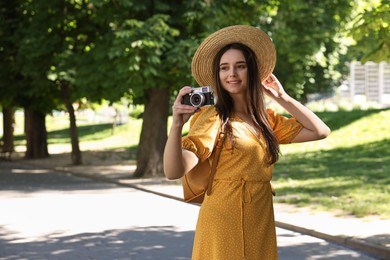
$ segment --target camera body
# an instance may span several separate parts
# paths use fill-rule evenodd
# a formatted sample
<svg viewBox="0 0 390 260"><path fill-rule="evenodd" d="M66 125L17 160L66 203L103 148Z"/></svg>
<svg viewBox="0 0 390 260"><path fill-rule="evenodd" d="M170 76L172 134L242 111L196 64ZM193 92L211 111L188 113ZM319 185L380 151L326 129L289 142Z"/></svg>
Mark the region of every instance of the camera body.
<svg viewBox="0 0 390 260"><path fill-rule="evenodd" d="M193 87L192 92L183 96L182 104L190 105L194 107L200 107L210 105L214 105L214 98L213 93L211 87L207 86L202 86L204 87L194 88Z"/></svg>

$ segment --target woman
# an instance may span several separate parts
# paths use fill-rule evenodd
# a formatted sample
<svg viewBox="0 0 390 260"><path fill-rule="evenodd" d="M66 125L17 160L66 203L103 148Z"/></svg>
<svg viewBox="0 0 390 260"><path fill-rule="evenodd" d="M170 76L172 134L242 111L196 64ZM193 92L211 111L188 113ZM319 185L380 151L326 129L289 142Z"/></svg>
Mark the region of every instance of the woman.
<svg viewBox="0 0 390 260"><path fill-rule="evenodd" d="M287 94L278 80L272 73L276 62L276 51L270 39L263 31L253 27L240 25L227 27L212 34L202 42L193 58L192 65L192 73L200 86L211 86L218 98L215 106L198 108L182 104L183 96L191 92L191 87L182 87L173 106L173 120L164 154L164 169L167 179L178 179L193 168L197 163L211 158L218 130L223 122L226 130L227 138L222 149L212 187L212 193L206 196L201 206L195 234L192 259L206 260L213 259L277 259L276 237L271 187L272 169L278 158L280 144L318 140L326 137L330 132L329 128L312 112ZM283 117L271 110L265 108L264 93L272 98L291 114L292 118ZM185 138L181 138L183 126L193 114L189 132Z"/></svg>

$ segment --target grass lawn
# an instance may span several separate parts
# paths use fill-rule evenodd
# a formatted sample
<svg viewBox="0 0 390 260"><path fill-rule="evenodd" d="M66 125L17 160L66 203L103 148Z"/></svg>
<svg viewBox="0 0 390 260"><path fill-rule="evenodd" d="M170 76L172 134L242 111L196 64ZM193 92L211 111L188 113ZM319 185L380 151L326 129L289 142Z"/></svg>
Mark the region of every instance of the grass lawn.
<svg viewBox="0 0 390 260"><path fill-rule="evenodd" d="M390 109L385 110L362 110L316 113L332 128L332 133L327 139L319 141L306 143L285 145L281 146L282 155L280 160L275 167L273 181L277 194L275 201L324 210L338 212L342 214L352 214L360 217L374 215L384 218L390 218ZM122 148L129 149L129 159L134 160L140 134L142 120L132 119L126 124L116 126L113 134L111 124L91 124L79 118L78 123L80 146L103 150ZM50 145L61 144L70 144L67 118L47 117L48 141ZM24 145L25 141L22 135L17 135L16 140L16 145Z"/></svg>
<svg viewBox="0 0 390 260"><path fill-rule="evenodd" d="M344 214L351 214L361 217L371 215L377 215L383 218L390 218L390 110L383 110L326 112L317 114L332 128L332 133L327 139L315 142L285 145L281 147L282 157L275 167L273 181L277 190L276 202L283 202L320 209L340 211Z"/></svg>

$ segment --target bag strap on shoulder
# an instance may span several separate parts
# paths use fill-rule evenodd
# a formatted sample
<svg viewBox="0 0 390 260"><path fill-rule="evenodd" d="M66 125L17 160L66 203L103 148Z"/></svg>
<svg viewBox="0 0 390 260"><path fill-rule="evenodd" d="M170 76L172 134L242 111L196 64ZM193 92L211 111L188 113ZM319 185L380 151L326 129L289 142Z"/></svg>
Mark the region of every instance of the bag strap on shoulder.
<svg viewBox="0 0 390 260"><path fill-rule="evenodd" d="M218 162L223 145L226 138L225 128L226 122L224 122L221 127L218 135L218 139L215 148L215 153L211 168L211 169L208 186L207 189L207 195L211 195L213 182Z"/></svg>

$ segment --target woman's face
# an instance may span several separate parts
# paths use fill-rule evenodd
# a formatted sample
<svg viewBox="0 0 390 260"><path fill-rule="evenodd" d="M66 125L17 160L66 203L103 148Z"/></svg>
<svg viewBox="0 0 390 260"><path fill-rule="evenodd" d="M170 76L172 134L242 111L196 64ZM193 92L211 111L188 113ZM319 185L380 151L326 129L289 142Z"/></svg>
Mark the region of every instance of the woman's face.
<svg viewBox="0 0 390 260"><path fill-rule="evenodd" d="M244 95L247 88L247 64L244 56L241 50L234 49L229 49L222 55L219 66L219 76L222 87L231 95Z"/></svg>

